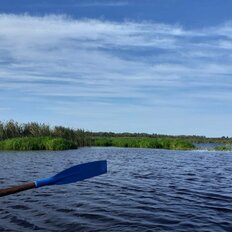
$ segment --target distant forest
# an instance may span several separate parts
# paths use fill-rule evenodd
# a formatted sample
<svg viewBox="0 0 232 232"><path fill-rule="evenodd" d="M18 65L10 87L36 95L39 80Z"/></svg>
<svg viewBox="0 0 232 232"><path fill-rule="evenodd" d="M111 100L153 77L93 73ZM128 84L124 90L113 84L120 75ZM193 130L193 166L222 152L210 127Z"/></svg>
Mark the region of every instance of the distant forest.
<svg viewBox="0 0 232 232"><path fill-rule="evenodd" d="M20 123L10 120L11 121L4 122L0 121L0 141L13 138L24 137L40 137L45 136L57 138L62 138L71 141L79 147L95 145L95 139L98 138L156 138L179 139L183 141L187 141L193 143L221 143L232 144L232 138L227 137L213 138L209 138L204 136L190 135L183 135L177 136L156 134L156 133L152 134L142 133L126 133L128 132L123 133L105 132L94 132L86 131L82 129L74 129L61 126L50 126L42 123L32 122L24 123Z"/></svg>

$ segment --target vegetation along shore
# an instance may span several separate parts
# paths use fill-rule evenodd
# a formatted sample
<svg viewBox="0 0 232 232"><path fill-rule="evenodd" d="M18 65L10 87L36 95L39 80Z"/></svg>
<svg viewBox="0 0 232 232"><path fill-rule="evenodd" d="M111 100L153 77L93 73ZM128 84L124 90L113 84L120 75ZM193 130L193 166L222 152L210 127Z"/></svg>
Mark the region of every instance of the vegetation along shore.
<svg viewBox="0 0 232 232"><path fill-rule="evenodd" d="M79 147L92 146L109 146L122 147L145 148L170 149L175 150L187 150L196 149L196 144L201 143L209 143L222 144L214 149L217 150L231 150L232 139L227 137L215 138L209 138L202 136L175 136L154 134L138 133L124 133L102 132L95 132L85 131L81 129L73 129L60 126L56 126L52 127L48 125L34 122L25 123L21 124L12 120L5 122L0 122L0 150L58 150L75 149Z"/></svg>

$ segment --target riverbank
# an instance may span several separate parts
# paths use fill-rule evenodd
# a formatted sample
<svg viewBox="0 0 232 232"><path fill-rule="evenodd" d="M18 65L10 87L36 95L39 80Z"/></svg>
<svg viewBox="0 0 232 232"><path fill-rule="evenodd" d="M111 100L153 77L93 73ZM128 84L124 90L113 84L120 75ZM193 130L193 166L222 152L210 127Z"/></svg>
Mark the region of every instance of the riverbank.
<svg viewBox="0 0 232 232"><path fill-rule="evenodd" d="M60 138L40 137L26 137L22 138L16 138L0 141L0 150L16 150L20 151L33 150L61 150L76 149L77 147L75 144L70 141Z"/></svg>
<svg viewBox="0 0 232 232"><path fill-rule="evenodd" d="M196 148L192 143L187 141L175 139L171 139L159 138L158 139L152 138L103 138L98 137L100 138L94 138L94 145L97 146L105 146L120 147L141 148L154 148L159 149L180 150L191 150Z"/></svg>
<svg viewBox="0 0 232 232"><path fill-rule="evenodd" d="M12 120L5 122L0 122L0 150L65 150L79 147L94 146L106 146L140 148L151 148L175 150L186 150L199 149L197 144L217 144L219 147L214 150L229 150L228 145L232 144L232 138L225 137L217 138L209 138L202 136L194 136L196 135L188 136L178 136L154 134L138 133L92 132L79 129L73 129L60 126L55 126L51 127L51 125L41 124L34 122L25 123L21 124Z"/></svg>
<svg viewBox="0 0 232 232"><path fill-rule="evenodd" d="M232 151L232 145L227 145L215 146L210 148L198 146L187 141L178 139L170 139L160 138L156 139L152 138L117 138L95 137L91 139L91 145L87 146L106 147L111 147L134 148L151 148L156 149L179 150L196 150L219 151ZM77 143L61 138L43 137L23 137L21 138L17 138L7 139L0 142L0 150L24 151L35 150L65 150L76 149L78 148Z"/></svg>
<svg viewBox="0 0 232 232"><path fill-rule="evenodd" d="M195 146L189 142L177 140L165 139L140 138L106 138L92 138L91 142L92 146L109 147L109 146L114 147L142 148L155 148L159 149L180 150L191 150L195 148ZM21 151L30 150L62 150L75 149L79 146L71 141L62 138L40 137L24 137L22 138L14 138L0 141L0 150L17 150Z"/></svg>

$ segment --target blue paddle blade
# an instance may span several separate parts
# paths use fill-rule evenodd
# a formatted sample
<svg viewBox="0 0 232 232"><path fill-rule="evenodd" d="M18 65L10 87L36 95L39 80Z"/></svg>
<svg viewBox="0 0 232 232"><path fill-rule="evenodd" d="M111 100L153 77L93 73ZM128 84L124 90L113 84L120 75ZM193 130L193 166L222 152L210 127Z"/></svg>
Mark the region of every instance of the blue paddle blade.
<svg viewBox="0 0 232 232"><path fill-rule="evenodd" d="M55 176L35 181L36 188L41 187L47 185L51 185L55 184L58 185L67 184L75 182L80 181L96 176L103 174L107 172L107 163L107 160L97 161L86 163L74 166L63 171L55 175Z"/></svg>

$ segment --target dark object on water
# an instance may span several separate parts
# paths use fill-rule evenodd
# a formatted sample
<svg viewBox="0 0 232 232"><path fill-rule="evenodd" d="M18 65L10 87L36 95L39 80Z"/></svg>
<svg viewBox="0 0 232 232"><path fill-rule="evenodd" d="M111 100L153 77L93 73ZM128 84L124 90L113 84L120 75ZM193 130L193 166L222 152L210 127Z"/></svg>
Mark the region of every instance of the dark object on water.
<svg viewBox="0 0 232 232"><path fill-rule="evenodd" d="M3 196L12 194L34 188L37 188L48 185L61 185L75 182L80 181L96 176L106 173L107 173L107 163L106 159L101 161L96 161L88 163L77 165L67 169L51 177L37 180L33 182L26 183L21 185L8 188L4 189L0 189L0 197Z"/></svg>

